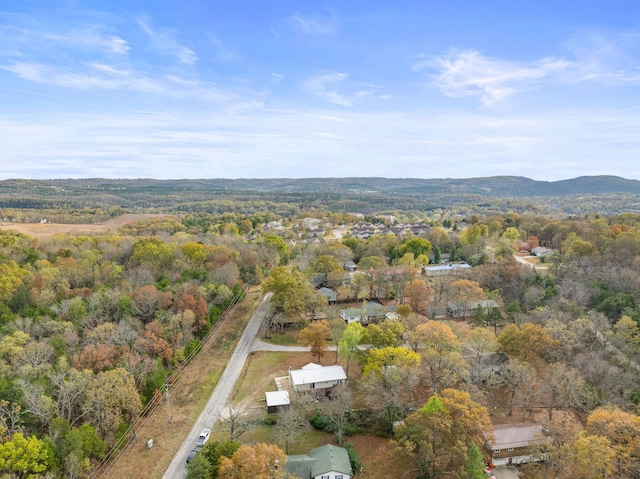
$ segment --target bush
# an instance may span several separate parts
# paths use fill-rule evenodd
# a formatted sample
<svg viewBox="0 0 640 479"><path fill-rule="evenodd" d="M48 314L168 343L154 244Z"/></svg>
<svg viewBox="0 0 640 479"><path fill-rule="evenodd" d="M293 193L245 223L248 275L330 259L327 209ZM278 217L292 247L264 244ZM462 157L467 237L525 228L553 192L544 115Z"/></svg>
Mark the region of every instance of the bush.
<svg viewBox="0 0 640 479"><path fill-rule="evenodd" d="M362 466L362 462L357 451L353 443L347 442L343 445L347 450L352 469L355 475L361 470Z"/></svg>
<svg viewBox="0 0 640 479"><path fill-rule="evenodd" d="M334 432L332 425L328 417L315 412L314 414L309 417L309 421L314 429L329 432Z"/></svg>
<svg viewBox="0 0 640 479"><path fill-rule="evenodd" d="M266 425L271 426L276 424L277 422L277 418L275 414L269 414L264 418L263 423Z"/></svg>

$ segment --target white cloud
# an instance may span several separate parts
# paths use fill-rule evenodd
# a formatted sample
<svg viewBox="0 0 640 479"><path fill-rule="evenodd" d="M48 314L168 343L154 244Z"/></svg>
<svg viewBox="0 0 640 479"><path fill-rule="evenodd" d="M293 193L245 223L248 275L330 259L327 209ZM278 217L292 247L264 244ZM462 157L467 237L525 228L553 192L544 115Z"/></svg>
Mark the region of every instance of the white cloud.
<svg viewBox="0 0 640 479"><path fill-rule="evenodd" d="M593 30L589 30L575 34L568 43L567 48L576 59L577 63L580 67L575 73L575 78L580 81L600 81L607 84L622 85L640 83L640 64L638 60L640 52L640 34L636 33L608 34Z"/></svg>
<svg viewBox="0 0 640 479"><path fill-rule="evenodd" d="M304 89L310 92L320 98L331 103L344 106L352 106L354 102L363 97L371 95L374 87L371 85L366 85L359 83L347 82L349 75L346 73L342 73L333 71L314 76L304 84ZM350 90L350 92L338 91L338 86L345 90Z"/></svg>
<svg viewBox="0 0 640 479"><path fill-rule="evenodd" d="M414 71L423 71L428 68L437 71L433 77L434 85L447 95L453 97L478 97L485 105L490 106L528 88L533 84L538 83L565 71L573 66L572 62L563 59L547 58L528 64L491 59L474 50L452 50L448 55L426 60L422 59L415 61L412 67Z"/></svg>
<svg viewBox="0 0 640 479"><path fill-rule="evenodd" d="M95 89L128 91L155 94L171 98L190 98L208 102L225 103L236 101L241 97L251 97L257 95L249 91L242 91L224 90L208 83L172 75L153 77L146 74L98 62L88 63L81 68L60 67L38 63L16 62L10 65L0 65L0 69L10 72L27 81L72 89L85 90Z"/></svg>
<svg viewBox="0 0 640 479"><path fill-rule="evenodd" d="M198 58L194 51L178 43L173 37L172 33L167 30L158 31L153 29L148 23L143 20L138 20L138 24L142 30L147 34L151 41L153 46L158 50L178 58L181 63L191 65L196 63Z"/></svg>
<svg viewBox="0 0 640 479"><path fill-rule="evenodd" d="M530 114L524 120L519 114L503 115L486 109L482 114L383 112L374 115L345 110L338 115L333 110L228 110L213 108L185 110L181 113L164 113L129 110L86 114L53 112L35 122L24 123L7 115L0 115L0 132L5 156L16 159L3 170L3 175L46 178L72 176L183 178L240 178L378 176L428 178L518 175L547 180L571 178L580 174L613 174L629 178L640 178L637 160L640 149L637 133L640 121L634 111L601 116L583 111L559 111L554 116ZM601 158L611 158L613 150L615 161L603 162Z"/></svg>

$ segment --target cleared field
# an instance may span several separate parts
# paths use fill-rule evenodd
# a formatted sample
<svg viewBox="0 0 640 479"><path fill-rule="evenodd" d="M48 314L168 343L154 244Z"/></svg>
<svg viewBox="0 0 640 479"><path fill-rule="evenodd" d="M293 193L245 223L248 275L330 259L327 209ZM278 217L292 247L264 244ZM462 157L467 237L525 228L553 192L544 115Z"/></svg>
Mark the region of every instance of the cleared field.
<svg viewBox="0 0 640 479"><path fill-rule="evenodd" d="M89 224L70 224L48 223L20 223L0 222L0 230L12 231L37 238L46 238L58 234L81 235L98 235L105 234L116 231L120 227L133 222L154 218L169 216L161 214L124 214L104 222Z"/></svg>

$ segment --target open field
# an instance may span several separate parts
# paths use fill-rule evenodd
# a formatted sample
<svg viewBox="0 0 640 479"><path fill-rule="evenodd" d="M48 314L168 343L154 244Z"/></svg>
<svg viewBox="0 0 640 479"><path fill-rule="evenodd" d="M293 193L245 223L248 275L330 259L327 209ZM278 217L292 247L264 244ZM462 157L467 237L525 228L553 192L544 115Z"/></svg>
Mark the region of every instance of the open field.
<svg viewBox="0 0 640 479"><path fill-rule="evenodd" d="M114 232L119 228L127 224L152 218L167 216L162 214L124 214L104 222L89 224L34 223L22 223L0 222L0 230L12 231L17 233L21 233L36 238L46 238L58 234L81 235L99 235Z"/></svg>

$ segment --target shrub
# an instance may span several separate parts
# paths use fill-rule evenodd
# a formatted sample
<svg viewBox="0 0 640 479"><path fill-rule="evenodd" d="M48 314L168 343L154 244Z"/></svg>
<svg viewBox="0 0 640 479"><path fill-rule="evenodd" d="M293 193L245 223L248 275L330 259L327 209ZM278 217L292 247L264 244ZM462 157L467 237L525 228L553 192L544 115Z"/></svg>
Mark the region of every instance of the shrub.
<svg viewBox="0 0 640 479"><path fill-rule="evenodd" d="M346 442L344 445L345 449L347 449L348 454L352 469L355 475L361 470L362 466L362 462L356 449L352 442Z"/></svg>
<svg viewBox="0 0 640 479"><path fill-rule="evenodd" d="M329 432L334 432L332 425L328 417L315 412L314 414L309 417L309 421L314 429Z"/></svg>

